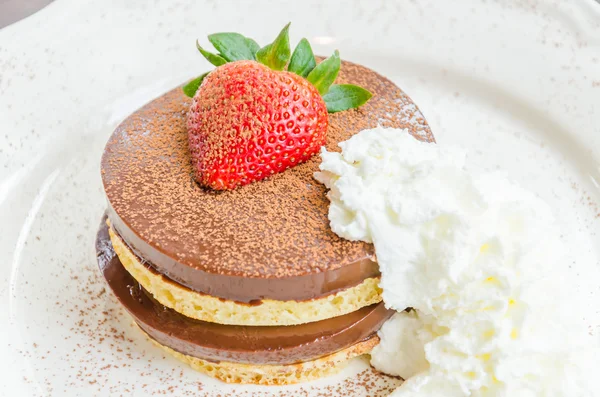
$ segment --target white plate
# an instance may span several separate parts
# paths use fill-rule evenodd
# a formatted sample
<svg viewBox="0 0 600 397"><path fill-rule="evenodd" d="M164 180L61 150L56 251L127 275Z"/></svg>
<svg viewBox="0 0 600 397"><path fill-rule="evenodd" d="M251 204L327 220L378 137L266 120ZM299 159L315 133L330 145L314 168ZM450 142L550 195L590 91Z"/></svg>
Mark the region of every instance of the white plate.
<svg viewBox="0 0 600 397"><path fill-rule="evenodd" d="M475 161L485 168L502 168L548 201L565 224L564 236L573 258L560 269L573 295L580 298L586 313L582 320L590 330L590 343L600 340L600 81L600 5L593 0L565 1L399 1L375 0L340 3L307 0L275 5L257 2L191 1L187 4L170 2L58 0L40 13L0 31L0 251L3 255L0 270L0 357L0 392L12 396L154 395L163 392L174 395L282 395L386 395L399 381L376 375L360 360L340 375L303 386L284 388L238 387L215 382L156 350L136 331L105 288L96 268L93 240L105 204L99 176L99 159L105 142L115 125L139 106L181 82L210 68L194 49L194 40L214 31L242 31L263 43L272 38L286 21L292 20L292 39L308 36L319 53L326 54L339 47L343 58L362 63L390 77L409 93L427 117L439 142L455 142L472 149Z"/></svg>

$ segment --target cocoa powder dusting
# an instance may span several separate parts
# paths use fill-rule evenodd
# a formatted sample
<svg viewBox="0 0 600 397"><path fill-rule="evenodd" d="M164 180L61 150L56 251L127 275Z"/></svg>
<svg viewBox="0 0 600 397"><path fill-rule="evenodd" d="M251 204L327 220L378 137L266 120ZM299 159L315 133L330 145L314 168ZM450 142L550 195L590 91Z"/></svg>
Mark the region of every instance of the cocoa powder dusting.
<svg viewBox="0 0 600 397"><path fill-rule="evenodd" d="M85 261L72 268L69 287L77 290L78 300L56 300L53 321L64 330L64 340L70 344L52 345L46 340L33 340L20 346L18 352L26 360L36 363L36 368L67 362L71 368L60 377L43 375L48 371L42 371L23 377L23 382L36 387L37 392L33 396L55 396L74 395L97 396L129 396L133 395L156 396L248 397L291 397L360 396L383 397L389 395L401 382L397 379L380 374L369 368L342 380L328 380L325 385L308 384L286 387L247 387L221 383L197 372L156 348L142 334L113 295L108 293L96 260L90 255ZM61 268L68 272L69 264Z"/></svg>
<svg viewBox="0 0 600 397"><path fill-rule="evenodd" d="M339 268L364 258L374 256L371 244L342 240L330 230L327 214L329 205L324 187L312 178L320 163L320 157L316 156L305 163L264 180L234 190L217 193L203 189L194 181L186 129L186 114L191 101L177 88L140 109L121 124L109 140L102 161L102 177L109 202L127 226L156 249L182 264L209 272L247 277L274 278L291 277ZM387 79L362 66L344 61L337 82L357 84L370 90L375 95L367 104L358 109L329 115L327 149L339 151L337 144L363 129L378 126L406 128L418 139L433 141L433 136L423 116L408 96Z"/></svg>
<svg viewBox="0 0 600 397"><path fill-rule="evenodd" d="M240 61L223 65L209 74L195 97L188 111L187 124L191 160L197 181L202 185L222 190L224 185L232 188L266 178L289 167L307 161L325 142L327 126L327 112L325 104L315 87L305 79L291 72L276 72L263 65L253 61Z"/></svg>

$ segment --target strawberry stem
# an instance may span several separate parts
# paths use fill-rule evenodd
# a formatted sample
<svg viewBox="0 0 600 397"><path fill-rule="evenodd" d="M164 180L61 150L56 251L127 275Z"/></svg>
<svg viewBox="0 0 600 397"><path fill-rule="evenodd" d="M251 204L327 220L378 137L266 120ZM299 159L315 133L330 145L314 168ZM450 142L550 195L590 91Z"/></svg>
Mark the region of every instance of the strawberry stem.
<svg viewBox="0 0 600 397"><path fill-rule="evenodd" d="M257 48L257 43L253 40L246 37L238 33L216 33L208 36L208 39L219 52L221 57L230 62L241 60L255 60L255 56Z"/></svg>
<svg viewBox="0 0 600 397"><path fill-rule="evenodd" d="M210 72L205 72L205 73L187 83L187 84L183 86L183 92L189 97L193 97L205 78Z"/></svg>
<svg viewBox="0 0 600 397"><path fill-rule="evenodd" d="M227 60L221 56L217 54L214 54L210 52L203 49L200 45L198 41L196 41L196 46L200 53L212 64L217 67L227 63Z"/></svg>
<svg viewBox="0 0 600 397"><path fill-rule="evenodd" d="M338 50L335 50L333 55L323 61L319 64L308 74L307 79L310 82L315 86L321 95L323 95L327 93L330 87L336 78L339 72L341 66L341 62Z"/></svg>
<svg viewBox="0 0 600 397"><path fill-rule="evenodd" d="M288 71L295 73L303 77L305 77L315 68L316 64L315 58L310 44L306 38L302 38L295 49L293 53L288 67Z"/></svg>
<svg viewBox="0 0 600 397"><path fill-rule="evenodd" d="M359 107L368 101L372 97L372 93L365 89L351 84L332 85L336 79L341 66L340 56L337 50L328 58L317 65L311 46L306 38L301 39L290 58L289 22L281 31L273 42L261 48L257 42L238 33L229 32L212 34L207 37L218 52L215 54L204 49L197 40L196 45L199 52L212 64L217 67L227 63L242 60L255 60L274 70L281 71L286 70L305 78L316 87L325 102L329 113L333 113ZM183 88L184 93L189 97L193 97L201 85L203 80L209 72L207 72L186 84Z"/></svg>
<svg viewBox="0 0 600 397"><path fill-rule="evenodd" d="M329 113L334 113L358 107L366 103L372 96L371 92L359 86L348 84L341 85L332 85L327 93L323 97Z"/></svg>
<svg viewBox="0 0 600 397"><path fill-rule="evenodd" d="M290 58L289 29L290 23L288 23L282 30L274 41L261 49L256 54L256 60L274 70L283 70L287 64Z"/></svg>

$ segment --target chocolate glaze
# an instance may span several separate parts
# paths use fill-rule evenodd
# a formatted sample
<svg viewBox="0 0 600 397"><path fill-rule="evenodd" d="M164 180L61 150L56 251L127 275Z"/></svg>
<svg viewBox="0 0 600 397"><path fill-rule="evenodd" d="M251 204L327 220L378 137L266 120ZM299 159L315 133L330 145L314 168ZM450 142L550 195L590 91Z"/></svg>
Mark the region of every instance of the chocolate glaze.
<svg viewBox="0 0 600 397"><path fill-rule="evenodd" d="M218 193L205 190L195 183L190 160L185 120L190 101L177 87L131 115L119 126L108 141L102 160L102 177L109 204L109 216L116 230L140 257L152 263L158 272L193 290L221 298L244 302L266 299L285 300L305 300L325 296L360 283L365 279L379 275L372 244L343 240L331 231L327 214L329 205L325 187L314 180L313 175L320 163L319 156L268 179L230 191ZM367 68L344 61L337 82L359 84L374 93L373 98L361 108L329 115L327 150L339 151L337 144L363 129L379 125L406 128L418 139L432 141L433 137L425 120L411 99L390 81Z"/></svg>
<svg viewBox="0 0 600 397"><path fill-rule="evenodd" d="M256 364L290 364L313 360L344 349L373 336L385 321L392 315L393 311L385 309L383 303L373 305L343 316L317 322L293 326L241 326L223 325L191 319L163 306L152 298L123 267L112 247L108 233L108 228L103 217L96 241L96 249L99 266L110 287L125 309L132 315L139 326L152 338L161 344L187 355L214 362L223 361Z"/></svg>
<svg viewBox="0 0 600 397"><path fill-rule="evenodd" d="M149 271L157 275L161 275L163 281L174 285L192 290L192 289L181 283L171 279L156 269L151 260L147 258L144 259L140 257L139 251L129 245L129 249L136 255L138 261L142 262ZM349 274L344 274L343 269L337 269L325 275L336 275L340 273L338 278L331 281L339 284L340 286L339 291L352 285L352 281L345 282L350 278L346 277ZM217 275L207 274L206 279L207 287L205 288L209 291L212 289L211 282L230 282L234 276L224 277L220 277ZM244 301L235 301L236 303L251 306L258 306L262 304L262 299L254 299L256 300ZM366 265L374 267L373 272L373 276L376 277L380 275L377 263L369 261ZM124 242L126 240L115 229L113 224L113 229ZM359 269L358 271L362 274L368 274L366 269ZM210 294L194 291L199 294L211 296ZM279 286L284 287L284 283L279 284ZM221 298L218 299L224 301L227 299ZM265 279L264 282L267 283L269 279ZM221 284L220 289L225 288ZM302 275L298 278L302 279ZM298 301L302 300L294 299Z"/></svg>
<svg viewBox="0 0 600 397"><path fill-rule="evenodd" d="M242 276L228 275L207 272L191 267L182 267L170 257L154 249L125 225L110 206L107 212L116 231L135 253L140 258L155 271L162 274L177 283L200 293L238 302L259 304L265 298L302 301L311 299L336 292L359 284L366 279L380 276L378 264L369 258L357 260L342 268L333 269L329 271L293 277L276 279L268 278L254 278L248 279ZM161 266L154 266L155 262ZM323 291L318 294L314 291Z"/></svg>

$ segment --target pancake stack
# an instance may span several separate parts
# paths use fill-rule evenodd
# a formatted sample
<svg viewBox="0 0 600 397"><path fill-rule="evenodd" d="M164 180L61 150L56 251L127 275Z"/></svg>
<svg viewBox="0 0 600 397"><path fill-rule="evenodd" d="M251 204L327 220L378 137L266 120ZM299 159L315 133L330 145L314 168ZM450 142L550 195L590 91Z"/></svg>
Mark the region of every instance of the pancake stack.
<svg viewBox="0 0 600 397"><path fill-rule="evenodd" d="M376 332L392 313L383 306L378 285L379 271L371 244L342 240L329 229L326 189L312 178L320 163L319 156L267 179L231 191L217 192L204 189L195 182L190 161L185 116L192 101L177 88L138 110L119 126L108 141L102 160L102 178L109 205L96 239L99 266L110 288L144 333L156 344L196 369L227 382L265 384L288 384L310 380L337 372L352 358L368 353L378 342ZM344 61L336 82L358 84L375 94L369 102L358 109L329 115L327 150L339 150L337 144L363 129L380 125L405 129L421 140L433 141L429 127L414 103L393 83L369 69Z"/></svg>

